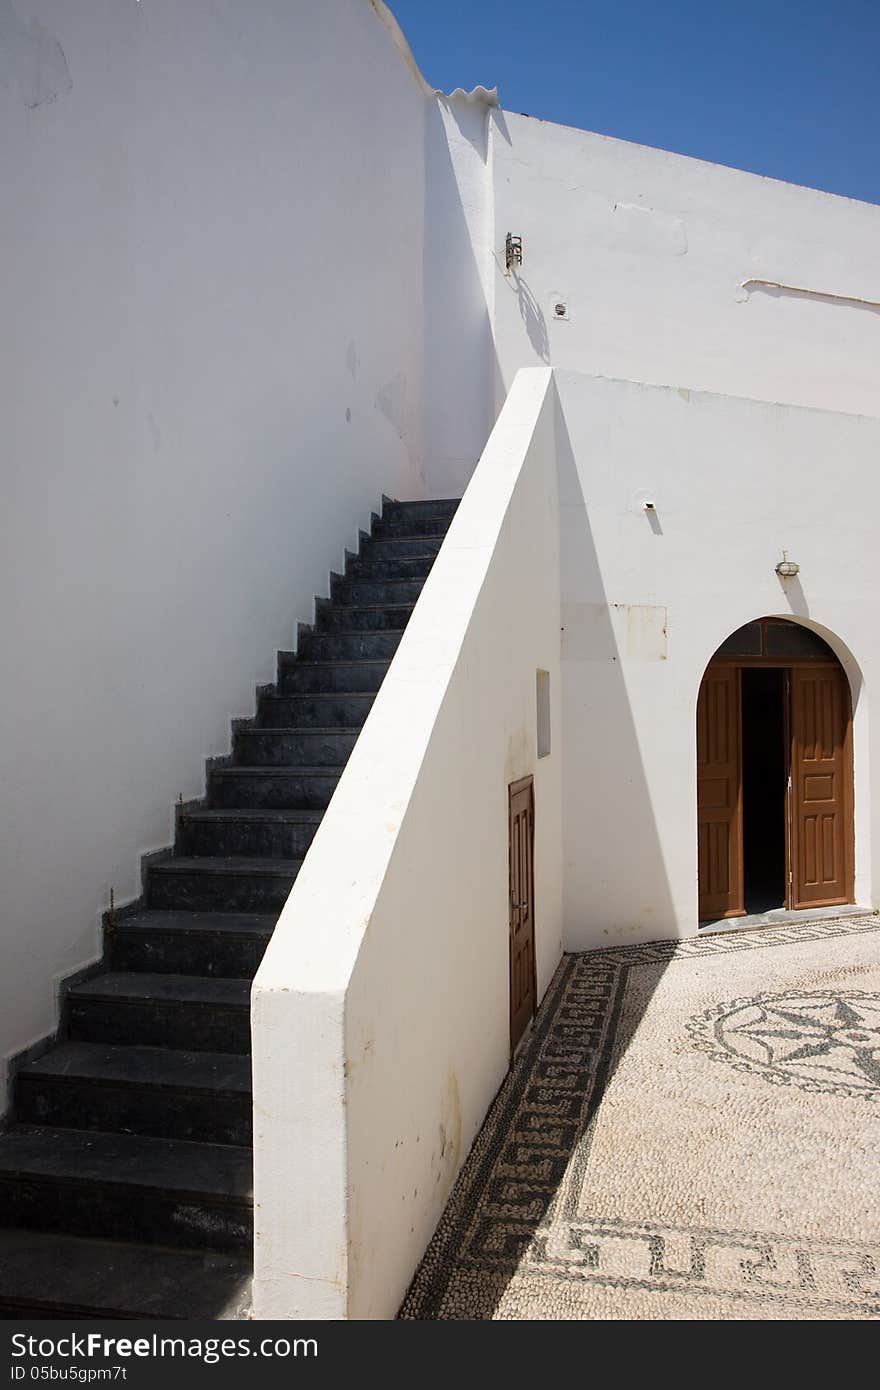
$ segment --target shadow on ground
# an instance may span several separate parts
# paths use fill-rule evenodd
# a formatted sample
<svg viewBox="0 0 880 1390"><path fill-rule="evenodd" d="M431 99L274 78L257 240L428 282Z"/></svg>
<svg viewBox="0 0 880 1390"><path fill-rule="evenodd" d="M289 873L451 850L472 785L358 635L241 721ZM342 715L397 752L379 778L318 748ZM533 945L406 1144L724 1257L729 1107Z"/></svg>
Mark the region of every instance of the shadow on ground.
<svg viewBox="0 0 880 1390"><path fill-rule="evenodd" d="M497 1096L457 1182L442 1220L415 1276L399 1317L420 1320L439 1318L492 1319L508 1285L528 1254L540 1253L545 1231L560 1202L576 1206L603 1097L635 1034L673 954L675 942L657 945L655 963L645 962L646 947L566 955L539 1010L529 1038ZM639 993L623 1007L630 972L626 957L635 949L639 958ZM460 1300L452 1285L461 1282L467 1287Z"/></svg>

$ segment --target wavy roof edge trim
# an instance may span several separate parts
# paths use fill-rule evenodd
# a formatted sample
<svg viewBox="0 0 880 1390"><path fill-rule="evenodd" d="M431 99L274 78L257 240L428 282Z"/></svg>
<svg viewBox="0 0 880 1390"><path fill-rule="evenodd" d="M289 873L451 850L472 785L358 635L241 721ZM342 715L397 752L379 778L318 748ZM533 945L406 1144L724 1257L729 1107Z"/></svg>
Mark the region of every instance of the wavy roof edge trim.
<svg viewBox="0 0 880 1390"><path fill-rule="evenodd" d="M435 91L435 95L450 100L462 99L473 104L483 104L490 107L499 107L498 87L488 89L481 85L477 85L469 91L459 87L447 95L439 90Z"/></svg>

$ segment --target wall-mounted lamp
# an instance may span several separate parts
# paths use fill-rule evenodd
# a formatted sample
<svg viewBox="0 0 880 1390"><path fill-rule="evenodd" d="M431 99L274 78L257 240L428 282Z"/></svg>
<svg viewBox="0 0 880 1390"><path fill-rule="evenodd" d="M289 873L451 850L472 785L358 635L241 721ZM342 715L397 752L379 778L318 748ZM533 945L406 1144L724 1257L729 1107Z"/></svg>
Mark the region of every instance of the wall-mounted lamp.
<svg viewBox="0 0 880 1390"><path fill-rule="evenodd" d="M506 237L506 266L508 273L512 270L514 266L521 266L523 258L521 237L508 233Z"/></svg>
<svg viewBox="0 0 880 1390"><path fill-rule="evenodd" d="M787 551L783 550L783 556L782 560L778 562L775 568L776 574L781 578L794 578L799 572L799 564L788 559Z"/></svg>

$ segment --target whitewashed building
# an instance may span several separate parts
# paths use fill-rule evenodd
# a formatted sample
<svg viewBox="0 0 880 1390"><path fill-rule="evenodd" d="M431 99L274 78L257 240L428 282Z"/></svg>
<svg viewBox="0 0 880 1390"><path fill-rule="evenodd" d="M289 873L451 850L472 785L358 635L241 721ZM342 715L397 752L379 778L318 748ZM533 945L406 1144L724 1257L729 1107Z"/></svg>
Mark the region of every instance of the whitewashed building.
<svg viewBox="0 0 880 1390"><path fill-rule="evenodd" d="M200 1311L220 1317L250 1266L250 1082L192 1054L247 1056L247 969L208 948L201 966L186 954L194 930L264 944L239 918L279 916L249 996L253 1067L256 1317L393 1317L517 1041L565 951L697 934L700 921L880 903L880 765L869 732L880 661L875 533L880 489L880 208L507 112L492 90L439 94L427 87L389 10L378 0L78 0L4 0L0 5L0 144L7 193L3 223L3 695L0 729L0 1052L10 1065L9 1131L0 1138L0 1232L19 1292L0 1287L0 1309L62 1307L48 1277L62 1238L86 1266L108 1237L178 1246L181 1288L204 1254L218 1278ZM253 793L247 854L237 841L207 887L196 839L240 804L211 788L244 766L256 688L276 681L276 654L294 646L297 620L331 633L315 605L383 498L462 500L456 512L386 510L372 543L435 535L430 574L378 681L352 666L339 690L366 695L362 732L336 754L286 714L283 726L335 780L322 805ZM151 1172L152 1144L228 1146L225 1174L172 1201ZM120 1265L97 1310L138 1312L146 1295ZM174 1128L182 1112L216 1114L217 1087L239 1117L228 1130ZM121 1198L105 1193L95 1134L131 1176ZM281 855L263 822L279 835L315 808L305 848ZM380 575L370 554L420 557L419 546L363 553L340 586ZM243 1013L234 1045L212 1028L216 1009ZM534 872L511 884L510 827ZM176 943L162 961L137 938L133 924ZM266 699L330 689L279 679ZM180 861L150 860L142 899L142 858L173 843ZM222 873L261 885L222 897ZM162 1084L148 1072L144 1049L162 1050ZM202 1239L221 1207L225 1235ZM204 973L212 989L170 985Z"/></svg>

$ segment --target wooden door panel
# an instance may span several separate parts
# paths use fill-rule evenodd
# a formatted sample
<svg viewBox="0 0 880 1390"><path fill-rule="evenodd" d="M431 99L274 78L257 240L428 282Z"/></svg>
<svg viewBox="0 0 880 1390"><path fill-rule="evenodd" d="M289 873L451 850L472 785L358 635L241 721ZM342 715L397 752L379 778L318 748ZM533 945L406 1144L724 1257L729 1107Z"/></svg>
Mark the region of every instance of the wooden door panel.
<svg viewBox="0 0 880 1390"><path fill-rule="evenodd" d="M510 969L510 1011L511 1051L515 1048L535 1012L536 993L534 937L534 800L532 779L528 778L511 786L509 791Z"/></svg>
<svg viewBox="0 0 880 1390"><path fill-rule="evenodd" d="M852 803L851 702L846 675L840 667L824 666L792 668L791 689L792 908L842 904L852 901Z"/></svg>
<svg viewBox="0 0 880 1390"><path fill-rule="evenodd" d="M736 667L709 666L700 688L697 709L698 849L699 915L701 919L742 915L744 911L743 894L741 758L741 711L740 672Z"/></svg>

